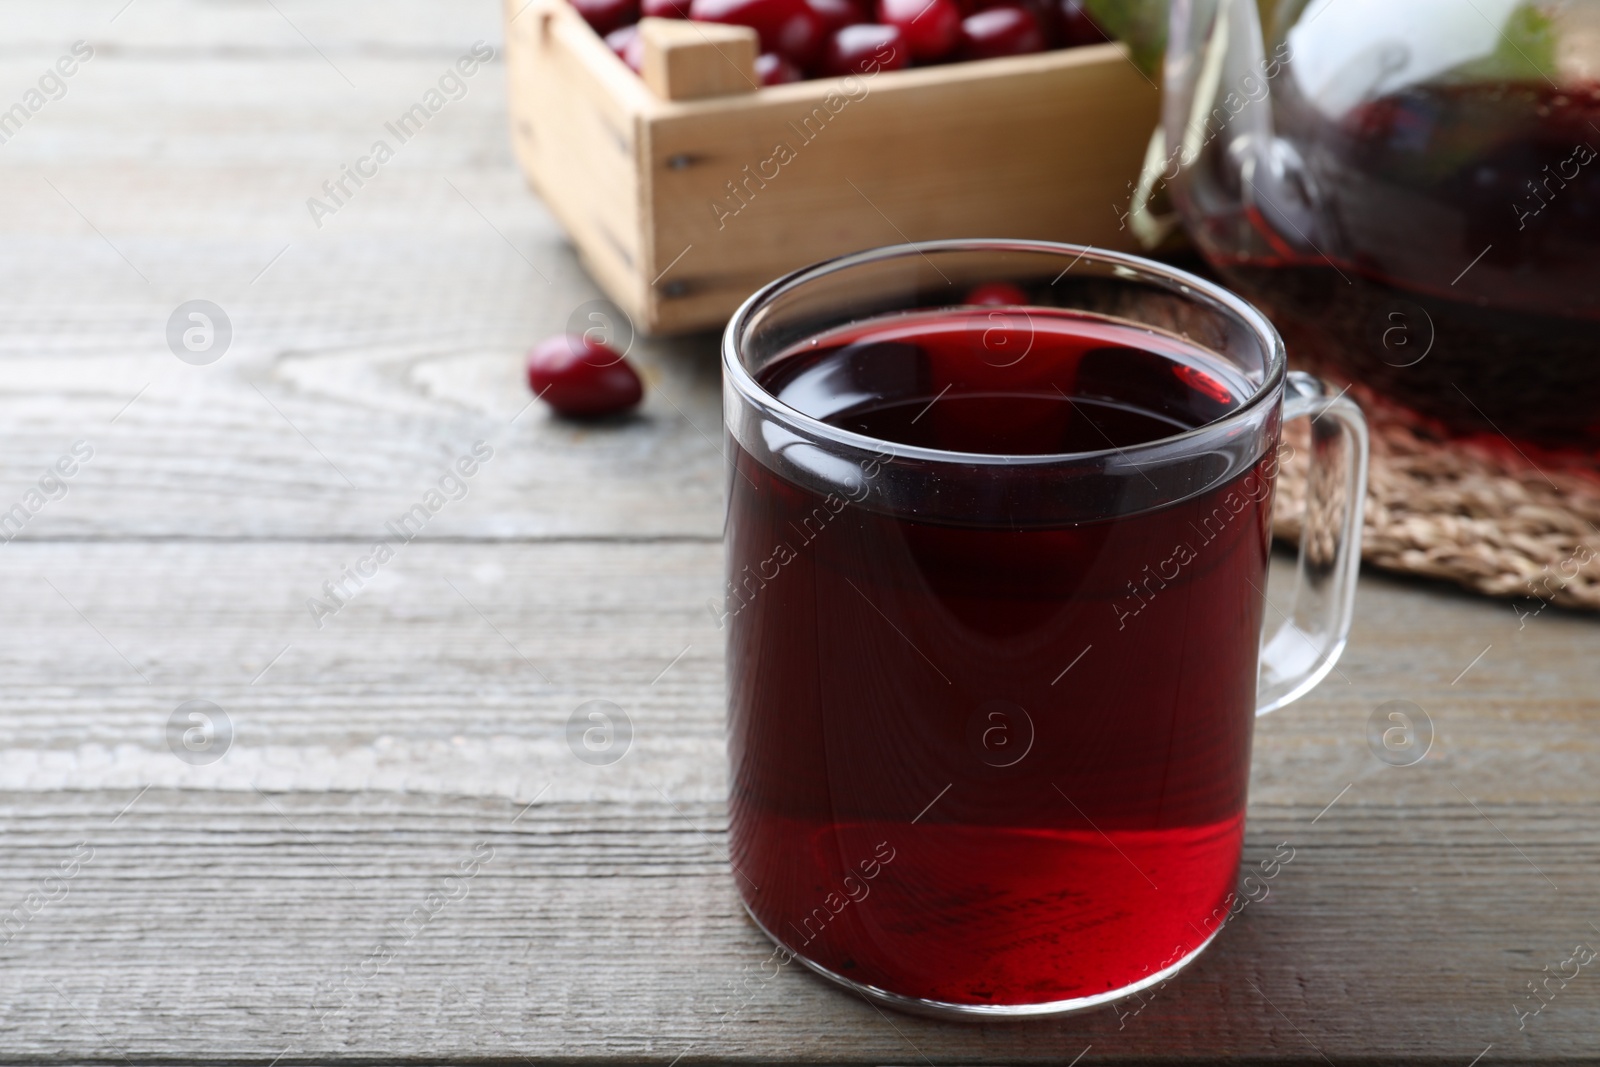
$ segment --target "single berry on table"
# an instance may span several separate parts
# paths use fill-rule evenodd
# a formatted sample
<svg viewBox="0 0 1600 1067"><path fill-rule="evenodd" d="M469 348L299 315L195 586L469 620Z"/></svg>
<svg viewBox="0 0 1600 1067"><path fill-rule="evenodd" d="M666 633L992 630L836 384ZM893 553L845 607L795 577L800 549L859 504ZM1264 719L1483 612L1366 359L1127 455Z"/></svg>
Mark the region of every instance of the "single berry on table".
<svg viewBox="0 0 1600 1067"><path fill-rule="evenodd" d="M560 414L571 417L595 417L621 413L635 407L643 397L643 383L625 357L605 344L577 334L562 334L545 339L531 349L527 358L527 377L531 390Z"/></svg>

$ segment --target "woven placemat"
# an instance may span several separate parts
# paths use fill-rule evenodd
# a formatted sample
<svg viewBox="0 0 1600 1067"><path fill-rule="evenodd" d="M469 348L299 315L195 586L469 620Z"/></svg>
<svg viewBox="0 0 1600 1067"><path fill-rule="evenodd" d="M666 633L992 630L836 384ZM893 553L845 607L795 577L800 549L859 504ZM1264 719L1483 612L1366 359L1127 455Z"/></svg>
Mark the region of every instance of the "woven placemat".
<svg viewBox="0 0 1600 1067"><path fill-rule="evenodd" d="M1371 428L1372 450L1363 550L1365 562L1385 570L1446 580L1488 596L1526 601L1519 611L1540 610L1545 604L1590 611L1600 610L1600 456L1540 449L1491 433L1465 436L1454 434L1357 384L1347 392L1362 407ZM1285 428L1285 438L1296 450L1281 472L1274 516L1274 533L1297 544L1305 492L1309 434L1306 419Z"/></svg>

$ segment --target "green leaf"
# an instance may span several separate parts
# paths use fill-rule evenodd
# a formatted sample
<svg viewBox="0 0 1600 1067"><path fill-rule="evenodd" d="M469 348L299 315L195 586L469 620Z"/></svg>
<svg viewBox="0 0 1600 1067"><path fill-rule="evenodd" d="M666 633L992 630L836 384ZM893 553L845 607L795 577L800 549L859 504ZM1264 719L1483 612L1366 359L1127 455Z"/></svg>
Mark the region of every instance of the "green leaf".
<svg viewBox="0 0 1600 1067"><path fill-rule="evenodd" d="M1085 6L1098 25L1109 35L1126 43L1136 64L1150 76L1156 77L1160 72L1166 46L1169 14L1168 0L1085 0ZM1276 0L1258 0L1258 8L1263 25L1270 25L1269 19Z"/></svg>
<svg viewBox="0 0 1600 1067"><path fill-rule="evenodd" d="M1453 82L1557 82L1556 48L1557 34L1554 20L1531 1L1515 8L1502 29L1495 50L1487 55L1455 68L1446 75L1446 80Z"/></svg>
<svg viewBox="0 0 1600 1067"><path fill-rule="evenodd" d="M1126 43L1136 64L1149 75L1156 76L1160 70L1167 37L1168 0L1086 0L1086 7L1094 21L1109 35Z"/></svg>

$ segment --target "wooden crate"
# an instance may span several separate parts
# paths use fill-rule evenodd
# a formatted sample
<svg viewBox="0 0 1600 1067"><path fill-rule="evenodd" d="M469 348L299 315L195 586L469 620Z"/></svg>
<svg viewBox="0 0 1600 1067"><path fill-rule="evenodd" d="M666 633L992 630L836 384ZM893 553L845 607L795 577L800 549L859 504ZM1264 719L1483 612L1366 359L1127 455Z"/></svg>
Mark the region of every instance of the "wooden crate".
<svg viewBox="0 0 1600 1067"><path fill-rule="evenodd" d="M825 79L688 101L663 99L622 63L564 0L506 0L506 48L512 133L517 156L532 185L567 230L595 281L648 333L672 333L719 326L752 291L785 271L839 254L884 244L955 237L1060 239L1131 251L1136 246L1122 219L1158 110L1158 91L1115 44L882 73L842 86L839 79Z"/></svg>

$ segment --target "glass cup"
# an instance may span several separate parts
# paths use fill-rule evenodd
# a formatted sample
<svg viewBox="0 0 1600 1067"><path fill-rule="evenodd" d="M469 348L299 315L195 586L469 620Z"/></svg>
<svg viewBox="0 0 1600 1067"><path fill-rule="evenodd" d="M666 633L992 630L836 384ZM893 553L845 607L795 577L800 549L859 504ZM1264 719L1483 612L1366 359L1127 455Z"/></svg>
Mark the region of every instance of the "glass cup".
<svg viewBox="0 0 1600 1067"><path fill-rule="evenodd" d="M1358 565L1368 443L1360 410L1305 375L1286 373L1283 343L1266 318L1238 296L1193 275L1132 256L1066 245L1013 241L949 241L865 251L804 269L765 286L734 315L723 340L724 402L729 448L726 598L712 609L728 638L731 859L746 909L777 944L775 963L796 959L833 981L904 1009L955 1016L1033 1016L1094 1006L1164 980L1205 948L1229 912L1243 838L1253 717L1297 699L1333 668L1347 638ZM933 322L968 339L975 372L1047 360L1044 330L1062 320L1204 355L1213 373L1176 370L1179 379L1235 382L1234 404L1220 417L1145 443L1058 454L988 454L893 441L805 415L767 388L835 333L865 324ZM1262 639L1274 479L1283 457L1282 419L1311 417L1310 469L1295 604ZM903 380L914 345L863 348L850 378L816 378L842 395ZM1103 393L1149 369L1131 355L1095 356ZM1027 423L1037 403L1001 393L983 400L990 421ZM933 396L919 418L966 418L957 398ZM1014 297L1002 308L962 303L974 285Z"/></svg>

